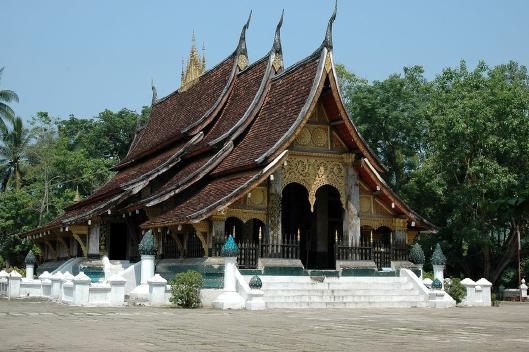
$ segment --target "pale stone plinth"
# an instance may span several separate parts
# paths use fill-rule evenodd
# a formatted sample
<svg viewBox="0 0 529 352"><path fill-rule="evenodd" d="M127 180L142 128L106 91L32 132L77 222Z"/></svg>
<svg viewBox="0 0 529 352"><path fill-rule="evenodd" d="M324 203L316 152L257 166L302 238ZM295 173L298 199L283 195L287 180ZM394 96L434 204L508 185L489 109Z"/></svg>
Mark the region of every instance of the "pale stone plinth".
<svg viewBox="0 0 529 352"><path fill-rule="evenodd" d="M149 290L149 298L151 305L156 306L164 305L166 302L165 296L167 281L162 277L158 273L148 280Z"/></svg>
<svg viewBox="0 0 529 352"><path fill-rule="evenodd" d="M248 294L248 298L246 302L246 309L249 310L263 310L266 308L266 304L263 298L265 293L261 290L251 289L251 290Z"/></svg>
<svg viewBox="0 0 529 352"><path fill-rule="evenodd" d="M525 279L522 279L520 287L522 301L526 301L528 297L528 285L527 287Z"/></svg>
<svg viewBox="0 0 529 352"><path fill-rule="evenodd" d="M127 281L121 275L115 274L108 279L108 282L111 288L110 297L110 304L118 306L124 305L125 290L125 286Z"/></svg>
<svg viewBox="0 0 529 352"><path fill-rule="evenodd" d="M57 274L52 275L51 280L52 284L51 291L51 297L54 299L60 299L61 297L62 284L63 274L59 272L55 273Z"/></svg>
<svg viewBox="0 0 529 352"><path fill-rule="evenodd" d="M224 292L220 295L217 298L212 304L214 308L221 309L243 309L245 306L245 300L240 294L236 292L236 278L235 274L236 266L236 257L225 257L224 260L225 265L224 270Z"/></svg>
<svg viewBox="0 0 529 352"><path fill-rule="evenodd" d="M20 296L20 286L22 278L22 276L17 272L13 270L9 275L8 296L9 299L13 299L21 297Z"/></svg>
<svg viewBox="0 0 529 352"><path fill-rule="evenodd" d="M42 291L42 296L45 297L51 297L52 280L51 282L52 275L47 271L45 271L38 277L41 281Z"/></svg>
<svg viewBox="0 0 529 352"><path fill-rule="evenodd" d="M155 272L155 266L154 262L155 260L155 256L153 255L141 255L141 278L140 282L143 286L143 284L147 284L147 281L154 276Z"/></svg>
<svg viewBox="0 0 529 352"><path fill-rule="evenodd" d="M26 279L28 279L33 280L34 276L34 264L26 264Z"/></svg>
<svg viewBox="0 0 529 352"><path fill-rule="evenodd" d="M486 278L482 278L475 283L480 286L482 291L481 292L481 304L484 306L490 306L492 305L491 298L491 291L492 283L485 279ZM478 285L477 287L476 285L476 291L477 289Z"/></svg>
<svg viewBox="0 0 529 352"><path fill-rule="evenodd" d="M433 265L434 277L434 279L439 279L442 284L442 286L444 290L444 270L445 266L443 265Z"/></svg>
<svg viewBox="0 0 529 352"><path fill-rule="evenodd" d="M466 289L466 296L462 303L464 304L462 305L472 306L476 300L476 292L475 288L477 284L472 280L469 278L465 278L465 279L461 281L461 283Z"/></svg>
<svg viewBox="0 0 529 352"><path fill-rule="evenodd" d="M89 277L82 272L74 277L74 292L73 303L76 305L87 305L89 301L89 292L91 281Z"/></svg>

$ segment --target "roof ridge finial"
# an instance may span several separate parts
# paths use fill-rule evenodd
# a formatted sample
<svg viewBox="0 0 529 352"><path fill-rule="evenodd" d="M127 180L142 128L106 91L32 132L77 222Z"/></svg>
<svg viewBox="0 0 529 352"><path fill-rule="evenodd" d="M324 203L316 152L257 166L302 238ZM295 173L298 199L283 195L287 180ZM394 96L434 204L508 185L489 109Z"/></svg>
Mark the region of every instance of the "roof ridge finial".
<svg viewBox="0 0 529 352"><path fill-rule="evenodd" d="M328 47L326 48L331 49L333 48L332 37L332 26L337 14L337 0L335 0L335 5L334 10L330 18L329 19L325 37L323 42L322 45L324 47Z"/></svg>
<svg viewBox="0 0 529 352"><path fill-rule="evenodd" d="M152 78L151 80L152 97L152 101L151 103L153 106L156 102L157 98L157 92L156 88L154 84L154 80Z"/></svg>
<svg viewBox="0 0 529 352"><path fill-rule="evenodd" d="M243 54L247 56L246 40L245 38L246 32L249 27L250 22L252 14L252 10L250 10L249 16L246 23L245 24L242 29L241 32L238 48L239 52L239 54Z"/></svg>
<svg viewBox="0 0 529 352"><path fill-rule="evenodd" d="M284 10L283 8L282 13L280 19L276 27L275 34L274 38L273 49L275 53L281 53L282 51L281 43L280 32L283 22L284 14Z"/></svg>

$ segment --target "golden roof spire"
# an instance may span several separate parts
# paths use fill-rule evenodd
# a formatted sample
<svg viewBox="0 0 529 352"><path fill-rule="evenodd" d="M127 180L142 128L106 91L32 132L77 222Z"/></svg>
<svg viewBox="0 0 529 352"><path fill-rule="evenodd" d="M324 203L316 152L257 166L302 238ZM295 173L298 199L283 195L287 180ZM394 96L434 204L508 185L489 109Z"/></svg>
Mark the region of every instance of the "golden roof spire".
<svg viewBox="0 0 529 352"><path fill-rule="evenodd" d="M81 199L78 187L77 185L76 192L76 193L74 197L74 202L79 202Z"/></svg>
<svg viewBox="0 0 529 352"><path fill-rule="evenodd" d="M187 62L187 65L185 69L183 68L184 64L182 63L181 85L180 90L183 91L187 90L205 71L205 47L203 44L203 53L201 59L196 46L195 33L193 29L192 36L192 44Z"/></svg>

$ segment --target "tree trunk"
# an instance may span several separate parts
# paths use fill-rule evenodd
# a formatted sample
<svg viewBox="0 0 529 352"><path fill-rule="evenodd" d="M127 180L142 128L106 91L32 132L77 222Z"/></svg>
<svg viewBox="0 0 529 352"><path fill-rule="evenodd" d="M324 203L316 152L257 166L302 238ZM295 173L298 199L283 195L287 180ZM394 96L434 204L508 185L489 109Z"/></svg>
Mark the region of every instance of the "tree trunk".
<svg viewBox="0 0 529 352"><path fill-rule="evenodd" d="M517 243L514 228L511 228L510 234L505 243L505 247L502 255L500 259L494 266L490 273L490 277L487 278L494 284L498 280L500 276L508 265L514 260L516 252Z"/></svg>

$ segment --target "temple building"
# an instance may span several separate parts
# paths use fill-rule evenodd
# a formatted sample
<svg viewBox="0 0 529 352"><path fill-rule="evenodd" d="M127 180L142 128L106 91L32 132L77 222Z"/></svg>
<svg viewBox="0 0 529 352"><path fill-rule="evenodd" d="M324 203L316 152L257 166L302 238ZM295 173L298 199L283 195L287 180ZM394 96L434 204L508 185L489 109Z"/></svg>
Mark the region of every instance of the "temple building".
<svg viewBox="0 0 529 352"><path fill-rule="evenodd" d="M205 263L219 255L221 246L228 235L232 235L239 246L238 266L242 269L257 269L282 262L309 270L339 270L347 262L374 262L378 270L392 267L392 262L408 260L408 247L419 233L435 231L435 227L405 204L383 179L385 168L363 138L346 110L339 88L333 53L332 28L336 13L329 19L323 41L310 55L288 67L284 66L280 33L283 15L277 25L269 53L252 63L248 54L245 36L250 24L250 17L244 25L234 50L215 66L206 69L205 54L199 55L194 39L186 67L182 68L180 88L165 97L158 99L154 85L151 111L148 121L138 128L127 155L113 169L117 172L112 179L90 196L68 207L64 214L47 225L24 234L42 247L42 262L58 263L72 257L85 257L92 261L107 258L113 263L133 263L139 260L138 245L144 232L151 229L155 236L157 252L157 270L165 264Z"/></svg>

